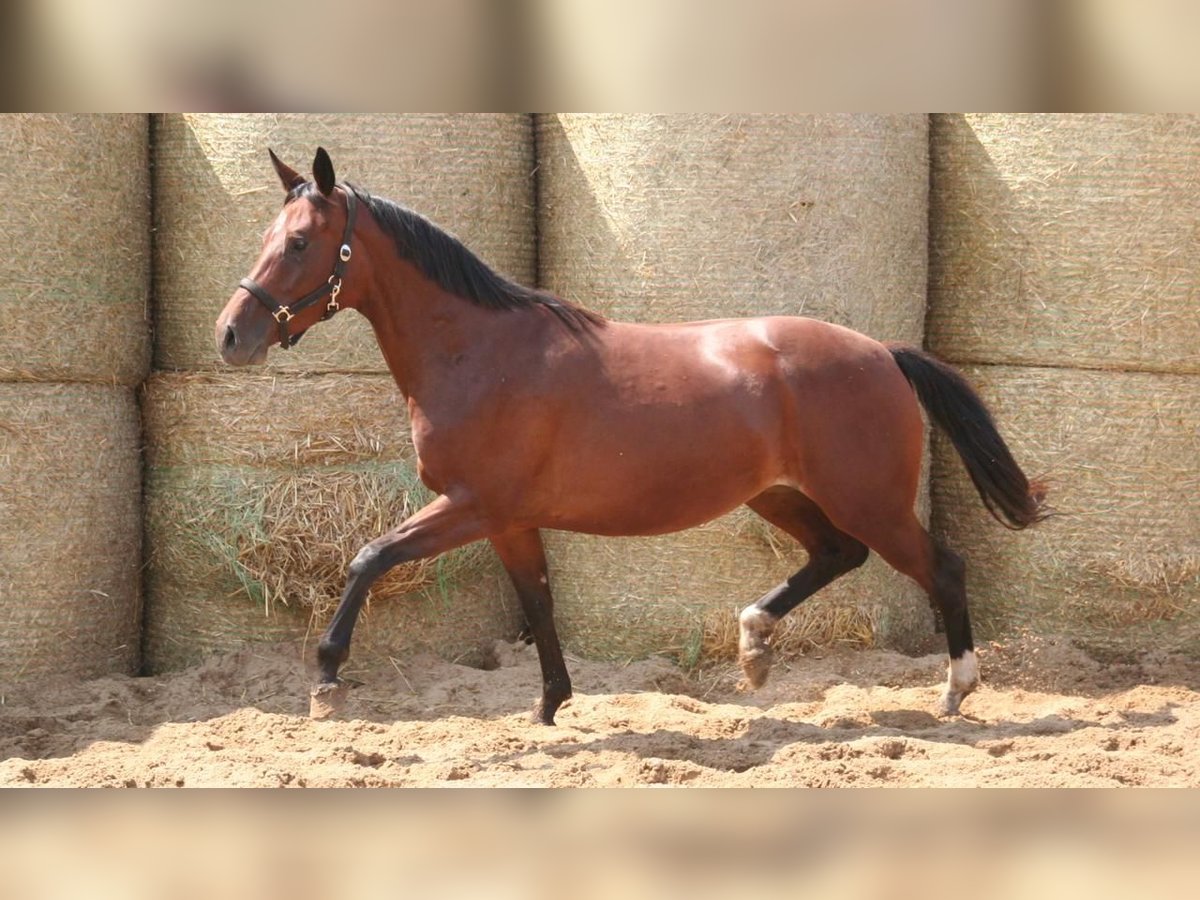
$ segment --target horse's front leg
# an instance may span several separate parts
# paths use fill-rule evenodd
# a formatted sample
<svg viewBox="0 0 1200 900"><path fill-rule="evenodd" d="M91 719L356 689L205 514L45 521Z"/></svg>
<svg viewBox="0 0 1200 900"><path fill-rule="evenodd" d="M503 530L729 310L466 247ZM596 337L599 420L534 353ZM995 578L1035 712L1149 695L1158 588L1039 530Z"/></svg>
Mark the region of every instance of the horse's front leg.
<svg viewBox="0 0 1200 900"><path fill-rule="evenodd" d="M538 652L543 682L542 698L534 712L534 720L543 724L553 725L556 711L571 695L571 685L553 620L553 601L548 579L548 570L540 534L535 528L494 535L491 540L514 585Z"/></svg>
<svg viewBox="0 0 1200 900"><path fill-rule="evenodd" d="M319 682L313 690L310 711L314 717L325 717L336 711L344 699L344 687L338 678L338 669L348 657L351 638L357 617L370 587L379 577L398 564L436 555L487 536L487 528L476 504L470 500L443 494L391 531L363 547L350 564L347 583L341 600L318 646Z"/></svg>

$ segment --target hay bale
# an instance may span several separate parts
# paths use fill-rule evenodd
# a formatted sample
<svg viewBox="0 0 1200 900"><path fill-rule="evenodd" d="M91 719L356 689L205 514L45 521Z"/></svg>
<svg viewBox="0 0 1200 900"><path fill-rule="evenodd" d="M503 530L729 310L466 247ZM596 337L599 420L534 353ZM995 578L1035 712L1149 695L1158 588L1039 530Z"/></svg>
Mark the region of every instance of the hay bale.
<svg viewBox="0 0 1200 900"><path fill-rule="evenodd" d="M808 315L849 326L880 338L922 342L926 280L927 131L924 116L700 116L545 115L536 117L539 173L539 283L579 303L623 320L664 321L774 314ZM796 543L743 509L698 529L663 537L615 540L557 533L548 538L561 633L572 650L590 656L627 659L665 651L692 663L701 655L721 657L736 652L719 637L722 622L802 566L806 556ZM926 600L915 587L874 557L867 566L818 594L789 617L795 648L849 642L913 648L924 645L931 621Z"/></svg>
<svg viewBox="0 0 1200 900"><path fill-rule="evenodd" d="M539 283L578 302L625 321L661 321L775 314L807 315L852 327L878 338L921 342L926 288L927 118L919 115L759 115L755 116L541 115L536 118L539 174Z"/></svg>
<svg viewBox="0 0 1200 900"><path fill-rule="evenodd" d="M417 480L402 397L389 377L337 375L277 377L194 373L154 375L147 384L143 400L147 439L146 508L147 563L146 666L152 671L174 670L245 642L316 637L328 621L344 587L347 565L361 546L397 524L433 497ZM504 573L485 544L476 544L441 557L395 568L374 586L355 643L355 658L427 649L449 658L483 662L492 641L514 635L520 624Z"/></svg>
<svg viewBox="0 0 1200 900"><path fill-rule="evenodd" d="M932 188L929 347L954 361L1131 369L1200 373L1200 317L1196 313L1195 283L1198 263L1195 224L1200 217L1200 115L940 115L933 118L931 144Z"/></svg>
<svg viewBox="0 0 1200 900"><path fill-rule="evenodd" d="M526 284L534 279L534 247L532 131L527 116L515 114L461 115L166 115L157 117L154 142L157 239L155 253L156 366L167 369L212 369L221 366L212 340L215 319L260 252L262 231L281 209L282 193L265 154L268 146L305 174L318 144L329 149L339 176L413 208L452 231L493 266ZM271 354L270 370L386 372L370 328L362 317L348 313L311 330L299 353ZM346 280L355 278L352 264Z"/></svg>
<svg viewBox="0 0 1200 900"><path fill-rule="evenodd" d="M70 675L85 678L112 673L131 673L138 665L141 547L139 425L136 401L127 388L94 385L0 384L0 461L4 473L0 481L0 683L48 675Z"/></svg>
<svg viewBox="0 0 1200 900"><path fill-rule="evenodd" d="M6 248L0 268L0 380L137 384L145 375L149 364L150 338L147 306L150 254L147 118L140 115L77 115L13 114L0 117L0 185L5 201L0 206L0 235Z"/></svg>
<svg viewBox="0 0 1200 900"><path fill-rule="evenodd" d="M1051 503L1061 514L1021 534L1009 532L987 516L953 451L944 439L936 440L933 465L933 523L936 532L966 557L969 595L980 635L997 638L1025 629L1071 637L1087 647L1129 651L1171 648L1200 654L1200 495L1196 462L1200 459L1200 378L1166 374L971 365L963 370L991 405L1017 458L1028 473L1046 473L1051 483Z"/></svg>

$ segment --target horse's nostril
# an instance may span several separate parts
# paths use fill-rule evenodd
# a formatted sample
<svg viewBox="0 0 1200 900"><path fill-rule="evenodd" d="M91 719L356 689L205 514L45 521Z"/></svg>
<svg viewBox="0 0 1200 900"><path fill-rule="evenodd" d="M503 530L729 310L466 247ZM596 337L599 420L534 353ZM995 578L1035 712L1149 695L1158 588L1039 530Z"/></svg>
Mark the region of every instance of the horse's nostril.
<svg viewBox="0 0 1200 900"><path fill-rule="evenodd" d="M236 335L232 326L227 326L224 333L222 349L226 351L232 350L236 345Z"/></svg>

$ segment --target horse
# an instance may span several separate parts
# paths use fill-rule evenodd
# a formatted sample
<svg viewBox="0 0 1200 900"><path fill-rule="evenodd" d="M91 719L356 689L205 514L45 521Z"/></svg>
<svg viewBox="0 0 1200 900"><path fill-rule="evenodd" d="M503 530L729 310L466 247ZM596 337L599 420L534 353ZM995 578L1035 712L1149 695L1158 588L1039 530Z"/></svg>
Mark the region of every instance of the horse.
<svg viewBox="0 0 1200 900"><path fill-rule="evenodd" d="M346 308L365 316L407 405L420 480L437 496L428 505L361 549L350 563L343 596L318 645L314 709L322 695L345 690L337 671L347 659L357 617L371 584L391 567L481 540L490 541L512 582L538 654L543 687L532 718L549 726L573 690L554 623L552 594L540 530L550 528L606 536L650 536L699 526L743 504L802 544L809 557L800 571L739 612L739 662L750 689L764 684L772 663L771 638L781 618L816 591L863 564L872 550L925 591L945 633L949 666L939 711L949 717L980 682L960 556L930 536L914 513L925 433L919 404L955 446L988 512L1014 530L1044 519L1044 487L1024 476L980 397L958 371L919 348L877 341L854 330L810 318L781 316L659 324L614 321L549 292L522 286L495 271L456 238L413 210L337 179L327 151L317 148L310 181L267 151L285 193L282 209L264 234L260 255L216 319L215 342L225 364L240 366L263 363L271 346L289 349L315 324Z"/></svg>

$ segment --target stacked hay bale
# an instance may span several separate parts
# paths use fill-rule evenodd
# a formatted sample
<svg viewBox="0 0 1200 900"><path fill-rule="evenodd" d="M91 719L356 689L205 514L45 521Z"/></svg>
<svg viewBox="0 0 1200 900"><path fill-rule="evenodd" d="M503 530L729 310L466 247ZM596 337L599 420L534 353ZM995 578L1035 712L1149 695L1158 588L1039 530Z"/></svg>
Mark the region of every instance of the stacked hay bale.
<svg viewBox="0 0 1200 900"><path fill-rule="evenodd" d="M52 674L84 677L135 670L139 657L141 533L140 431L133 386L144 377L150 349L147 303L150 258L147 122L144 116L12 115L0 118L0 182L6 198L0 210L0 229L6 248L0 288L0 532L0 682Z"/></svg>
<svg viewBox="0 0 1200 900"><path fill-rule="evenodd" d="M304 636L322 630L344 586L346 567L359 547L394 526L430 498L417 481L404 406L364 319L350 312L314 328L295 352L272 352L265 373L224 370L211 341L214 320L259 252L261 232L278 213L283 194L265 153L268 146L300 171L306 171L317 144L327 147L340 177L411 206L458 234L496 267L527 283L533 276L532 134L526 116L386 116L159 116L156 128L156 365L144 397L147 431L147 666L153 671L175 668L248 640ZM377 584L356 637L355 654L426 647L445 656L483 661L490 640L514 634L520 620L504 576L488 547L477 545L424 564L402 567Z"/></svg>
<svg viewBox="0 0 1200 900"><path fill-rule="evenodd" d="M844 324L882 339L922 342L926 288L927 128L924 116L616 116L547 115L538 117L540 283L574 301L627 321L669 321L770 314L806 315ZM799 568L806 558L795 542L743 509L704 527L675 535L645 539L606 539L552 534L548 539L563 637L577 652L616 658L672 651L687 661L735 653L735 612ZM826 589L789 616L779 641L801 648L845 642L915 648L931 632L928 603L916 588L875 558L868 566Z"/></svg>
<svg viewBox="0 0 1200 900"><path fill-rule="evenodd" d="M160 373L149 379L143 401L147 433L147 536L151 547L147 580L146 657L154 671L176 669L247 641L299 638L324 626L344 588L347 564L361 546L396 525L431 498L416 478L403 401L390 376L325 374L280 377L260 374ZM439 558L398 567L375 585L356 647L356 657L369 648L394 653L419 647L468 658L481 657L488 638L514 631L516 614L504 588L504 576L481 544Z"/></svg>
<svg viewBox="0 0 1200 900"><path fill-rule="evenodd" d="M949 446L936 444L933 471L935 528L968 557L968 585L982 634L998 635L1022 627L1065 634L1096 650L1200 649L1200 506L1195 489L1200 450L1200 320L1194 296L1198 267L1196 223L1200 218L1200 116L1083 116L935 116L932 134L930 348L961 364L998 413L1003 432L1028 472L1047 474L1059 517L1014 536L985 517Z"/></svg>

